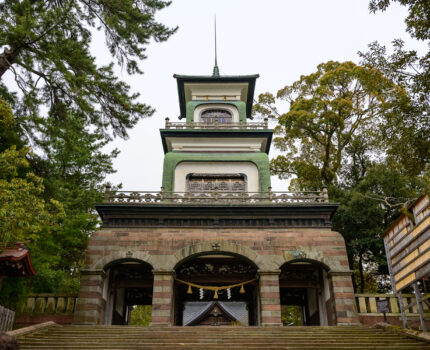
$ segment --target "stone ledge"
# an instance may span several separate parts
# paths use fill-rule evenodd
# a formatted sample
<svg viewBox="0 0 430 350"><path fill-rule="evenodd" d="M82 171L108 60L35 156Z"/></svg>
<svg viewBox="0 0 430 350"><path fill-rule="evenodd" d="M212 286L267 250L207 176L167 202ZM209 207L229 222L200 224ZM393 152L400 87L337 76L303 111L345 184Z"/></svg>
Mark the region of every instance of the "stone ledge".
<svg viewBox="0 0 430 350"><path fill-rule="evenodd" d="M353 271L349 270L342 271L336 270L330 270L328 273L328 277L337 276L351 276L353 273Z"/></svg>
<svg viewBox="0 0 430 350"><path fill-rule="evenodd" d="M54 327L60 327L62 326L52 321L47 321L49 322L46 322L30 326L7 332L7 334L16 338L22 336L38 331L45 328Z"/></svg>
<svg viewBox="0 0 430 350"><path fill-rule="evenodd" d="M386 331L406 336L410 338L411 338L429 343L430 343L430 334L429 332L425 333L424 332L416 331L410 329L406 329L399 326L395 326L382 322L374 325L372 328L384 329Z"/></svg>

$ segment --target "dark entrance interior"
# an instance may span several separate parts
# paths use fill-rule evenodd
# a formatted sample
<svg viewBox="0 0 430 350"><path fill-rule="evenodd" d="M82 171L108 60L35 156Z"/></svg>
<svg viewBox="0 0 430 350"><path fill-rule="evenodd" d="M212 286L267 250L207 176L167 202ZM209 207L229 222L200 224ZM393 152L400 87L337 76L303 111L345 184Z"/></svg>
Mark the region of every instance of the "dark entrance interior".
<svg viewBox="0 0 430 350"><path fill-rule="evenodd" d="M280 292L282 321L284 325L291 326L313 326L326 325L325 297L324 296L324 273L322 268L315 264L307 262L286 263L281 267L280 282Z"/></svg>
<svg viewBox="0 0 430 350"><path fill-rule="evenodd" d="M152 266L144 262L126 261L110 267L108 271L108 280L109 286L107 299L105 323L115 325L126 325L130 324L131 313L134 307L152 305L153 279Z"/></svg>
<svg viewBox="0 0 430 350"><path fill-rule="evenodd" d="M214 298L214 292L193 288L190 295L188 286L175 280L175 325L204 325L198 322L199 317L203 320L202 315L210 310L214 301L218 302L219 310L225 316L232 316L230 323L222 321L223 325L229 324L234 325L258 325L258 280L243 286L242 294L240 287L231 288L230 291L224 290L218 292L218 299ZM243 282L256 278L257 268L254 264L244 258L220 254L213 254L196 257L181 264L176 268L176 278L185 281L206 286L225 286ZM210 322L205 324L220 325L220 322Z"/></svg>

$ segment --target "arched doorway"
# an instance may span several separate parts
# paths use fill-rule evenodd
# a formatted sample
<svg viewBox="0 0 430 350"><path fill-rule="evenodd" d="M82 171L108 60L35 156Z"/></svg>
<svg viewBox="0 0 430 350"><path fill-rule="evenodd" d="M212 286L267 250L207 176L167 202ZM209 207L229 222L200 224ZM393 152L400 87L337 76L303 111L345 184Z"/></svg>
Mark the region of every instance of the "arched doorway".
<svg viewBox="0 0 430 350"><path fill-rule="evenodd" d="M321 263L311 260L302 259L289 262L282 265L279 279L282 321L284 325L291 326L321 326L328 325L327 320L327 303L330 299L330 290L327 278L327 267Z"/></svg>
<svg viewBox="0 0 430 350"><path fill-rule="evenodd" d="M106 276L104 290L104 299L106 300L105 315L105 325L126 325L130 324L133 310L143 313L142 318L142 325L149 324L150 320L152 300L153 282L152 266L145 262L135 259L124 259L108 264L104 269ZM149 318L148 320L143 320Z"/></svg>
<svg viewBox="0 0 430 350"><path fill-rule="evenodd" d="M202 286L228 286L254 280L257 276L257 266L245 257L228 253L210 253L198 254L181 262L175 268L176 278L174 284L175 297L174 304L174 315L175 325L189 326L210 325L257 325L259 317L258 307L259 309L258 280L226 290L216 292L202 288L193 287L181 281L188 282Z"/></svg>

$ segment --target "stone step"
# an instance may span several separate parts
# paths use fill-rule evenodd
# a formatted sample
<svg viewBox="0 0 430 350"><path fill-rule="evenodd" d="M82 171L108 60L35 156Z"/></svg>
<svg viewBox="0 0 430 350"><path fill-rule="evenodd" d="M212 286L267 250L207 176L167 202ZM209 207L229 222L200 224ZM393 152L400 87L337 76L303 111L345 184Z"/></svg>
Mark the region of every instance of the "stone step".
<svg viewBox="0 0 430 350"><path fill-rule="evenodd" d="M177 327L151 328L120 326L65 326L46 328L34 333L18 338L22 349L46 350L50 349L61 350L79 349L94 350L122 350L141 349L150 350L183 349L208 350L264 349L317 350L377 350L381 349L406 350L430 350L430 344L379 329L372 329L361 327L272 327L268 328L260 327Z"/></svg>
<svg viewBox="0 0 430 350"><path fill-rule="evenodd" d="M196 336L192 338L195 338L206 341L211 340L222 339L231 341L247 339L258 341L256 340L276 339L284 341L298 341L302 340L311 341L355 341L358 339L354 337L320 337L316 338L298 337L266 337L262 336L258 337L248 337L240 336L236 337L214 336ZM95 341L104 340L124 339L125 337L112 335L106 335L105 337L89 335L85 336L80 336L80 337L49 335L35 335L26 337L25 339L50 339L54 338L57 339L72 340L77 338L86 339L90 339ZM151 336L147 337L143 336L141 337L126 337L130 341L142 339L151 340L163 339L163 341L169 341L174 340L178 341L181 339L187 340L191 337L165 337L163 338ZM361 341L391 341L399 339L404 339L394 336L390 337L361 337Z"/></svg>
<svg viewBox="0 0 430 350"><path fill-rule="evenodd" d="M236 346L231 346L227 344L211 346L203 345L197 345L190 343L178 343L176 344L165 345L155 344L154 346L145 344L143 348L142 345L131 345L112 346L108 344L102 344L90 347L87 345L77 346L73 344L66 345L62 344L37 346L29 345L23 345L20 349L25 350L29 349L40 350L67 350L78 349L97 350L101 349L106 350L126 350L141 349L150 350L182 349L193 350L203 350L207 349L212 350L238 349L291 350L375 350L429 350L430 347L420 345L416 346L404 345L392 345L373 346L351 345L351 344L344 346L340 345L314 346L301 345L297 346L283 345L273 345L267 344L263 346L259 344L255 345L251 344L243 344Z"/></svg>

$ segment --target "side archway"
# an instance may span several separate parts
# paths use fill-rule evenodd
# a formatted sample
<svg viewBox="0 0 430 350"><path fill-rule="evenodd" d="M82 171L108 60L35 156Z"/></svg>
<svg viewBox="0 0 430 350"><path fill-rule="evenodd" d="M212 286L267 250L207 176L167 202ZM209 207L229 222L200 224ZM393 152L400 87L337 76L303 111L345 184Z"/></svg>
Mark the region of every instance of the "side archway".
<svg viewBox="0 0 430 350"><path fill-rule="evenodd" d="M155 268L157 268L157 262L149 252L145 251L139 251L127 249L113 251L108 254L104 255L85 268L88 270L94 271L101 270L105 270L106 267L111 266L115 264L119 261L138 261L149 264Z"/></svg>
<svg viewBox="0 0 430 350"><path fill-rule="evenodd" d="M151 318L152 299L154 278L152 271L154 266L140 259L127 257L111 261L103 266L105 277L103 286L104 318L103 323L107 325L124 325L133 324L134 320L133 314L139 313L141 326L149 325Z"/></svg>
<svg viewBox="0 0 430 350"><path fill-rule="evenodd" d="M330 268L326 263L306 257L300 257L289 260L280 267L279 284L280 290L281 312L282 318L284 325L309 326L324 326L328 325L327 307L331 309L331 290L328 275Z"/></svg>

